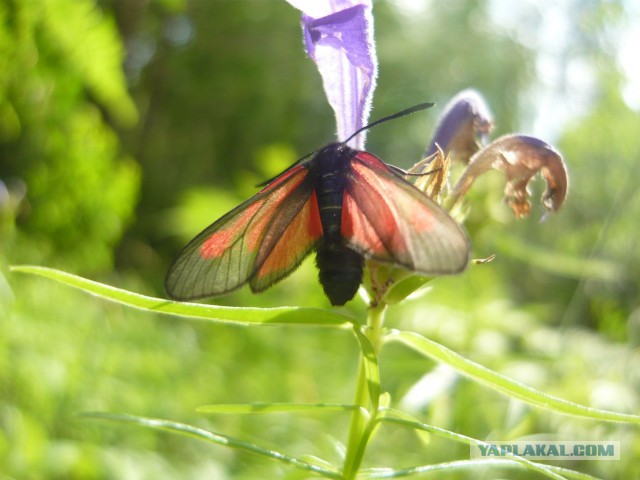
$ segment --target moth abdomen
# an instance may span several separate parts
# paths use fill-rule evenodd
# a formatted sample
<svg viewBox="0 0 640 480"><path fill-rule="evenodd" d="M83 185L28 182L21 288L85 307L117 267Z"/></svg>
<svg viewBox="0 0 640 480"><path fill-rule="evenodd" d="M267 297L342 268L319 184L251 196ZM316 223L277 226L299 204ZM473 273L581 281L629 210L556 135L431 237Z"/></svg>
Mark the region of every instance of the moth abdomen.
<svg viewBox="0 0 640 480"><path fill-rule="evenodd" d="M319 271L319 279L325 293L332 305L343 305L354 297L362 281L364 266L364 257L350 248L340 245L323 245L318 248L316 256L316 264Z"/></svg>

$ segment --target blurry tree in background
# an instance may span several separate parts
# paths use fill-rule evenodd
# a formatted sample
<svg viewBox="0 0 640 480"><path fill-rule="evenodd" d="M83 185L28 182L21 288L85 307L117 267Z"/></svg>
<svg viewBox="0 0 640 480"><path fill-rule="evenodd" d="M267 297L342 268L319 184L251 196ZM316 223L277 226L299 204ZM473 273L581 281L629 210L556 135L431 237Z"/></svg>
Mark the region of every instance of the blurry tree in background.
<svg viewBox="0 0 640 480"><path fill-rule="evenodd" d="M525 4L514 12L503 2L377 2L376 31L380 62L379 88L375 99L374 118L419 101L434 100L441 106L460 89L472 86L486 95L496 120L495 136L536 124L540 128L526 133L554 135L572 170L571 210L538 226L535 222L514 222L502 208L473 208L468 224L478 257L494 253L520 258L518 262L501 262L506 274L526 279L511 294L546 301L550 294L561 295L555 321L598 325L600 309L617 310L622 321L636 307L638 247L630 225L612 203L614 191L631 216L638 197L630 191L618 194L637 164L636 113L622 101L620 90L624 79L618 63L616 46L633 13L628 3L580 1L564 6L565 23L555 42L544 37L548 5ZM102 6L113 10L129 52L126 69L142 118L136 129L124 133L125 146L141 163L144 173L137 219L120 251L121 266L160 272L181 243L254 191L254 185L278 172L300 156L332 139L332 120L313 67L300 52L299 31L291 27L297 16L284 2L178 1L149 2L105 1ZM418 158L435 121L435 114L406 122L395 122L370 135L369 149L390 162L406 168ZM491 205L499 203L501 179L497 175L478 196ZM235 199L199 188L205 186L237 192ZM617 339L625 338L623 323L609 328ZM483 232L487 217L498 222ZM510 21L495 25L493 20L506 15ZM615 157L617 168L605 168Z"/></svg>
<svg viewBox="0 0 640 480"><path fill-rule="evenodd" d="M51 264L91 272L103 271L112 265L113 251L131 217L137 198L139 168L129 156L121 150L120 142L112 127L113 123L131 127L136 121L136 109L127 92L121 65L124 57L114 23L90 2L67 1L50 2L1 2L0 7L1 69L0 78L0 178L10 183L23 182L26 186L26 200L19 211L19 228L12 260Z"/></svg>
<svg viewBox="0 0 640 480"><path fill-rule="evenodd" d="M161 294L165 269L179 248L198 231L256 191L255 186L333 138L334 121L314 65L303 55L298 12L281 0L0 0L0 268L0 466L5 459L12 476L99 478L121 478L125 458L148 477L172 464L174 479L221 468L208 449L126 430L100 434L70 425L64 420L79 410L101 409L185 418L197 405L215 402L266 400L342 401L350 396L348 339L319 332L262 331L178 325L99 305L66 291L3 274L6 264L28 263L55 266L99 279L117 274L129 287ZM472 268L465 276L435 281L439 294L401 308L396 317L426 334L522 381L597 407L638 412L640 376L632 349L640 345L640 248L637 232L640 198L636 184L640 159L640 107L626 96L628 71L620 63L627 32L640 28L640 13L632 0L543 2L379 0L373 5L380 70L372 120L422 101L438 102L430 112L381 126L370 132L367 150L404 169L420 159L442 106L462 88L475 87L487 98L496 122L494 137L514 130L542 137L561 150L570 169L571 189L563 211L542 221L515 221L501 201L504 181L499 174L484 176L471 191L467 226L476 258L497 253L494 263ZM434 400L425 413L429 420L477 436L557 431L577 436L591 433L592 423L575 423L520 406L462 380ZM266 305L294 304L327 306L312 270L303 266L294 277L258 297L241 290L219 303ZM425 372L425 365L391 347L382 366L387 389L399 397ZM219 424L258 436L273 432L275 443L330 442L284 431L281 419L254 425L243 420L218 420ZM219 456L239 478L256 478L250 459ZM639 451L638 433L602 427ZM430 445L430 456L446 461L451 450ZM611 371L606 396L594 376ZM64 450L67 463L54 465L49 457ZM302 426L319 429L315 418ZM403 449L409 459L420 454Z"/></svg>

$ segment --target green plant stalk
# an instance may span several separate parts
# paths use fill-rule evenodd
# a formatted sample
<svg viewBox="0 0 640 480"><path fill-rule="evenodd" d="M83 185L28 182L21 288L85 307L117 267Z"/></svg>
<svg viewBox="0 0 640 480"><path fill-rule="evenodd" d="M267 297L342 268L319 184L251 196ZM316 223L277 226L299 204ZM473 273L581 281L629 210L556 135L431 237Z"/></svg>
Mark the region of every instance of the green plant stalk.
<svg viewBox="0 0 640 480"><path fill-rule="evenodd" d="M351 417L343 474L346 480L352 480L357 474L360 466L369 440L376 425L377 416L379 412L378 399L370 398L369 379L367 378L363 354L361 353L359 359L359 366L354 403L355 407ZM363 327L363 332L373 347L374 353L378 356L382 343L382 329L387 306L383 301L368 309L367 324Z"/></svg>

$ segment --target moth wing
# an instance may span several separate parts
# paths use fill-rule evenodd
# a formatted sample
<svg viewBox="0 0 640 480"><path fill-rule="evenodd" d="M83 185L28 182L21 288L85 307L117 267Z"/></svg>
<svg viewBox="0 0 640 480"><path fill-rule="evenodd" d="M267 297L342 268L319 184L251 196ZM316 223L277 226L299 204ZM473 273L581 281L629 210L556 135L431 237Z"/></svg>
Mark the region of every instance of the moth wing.
<svg viewBox="0 0 640 480"><path fill-rule="evenodd" d="M457 273L465 269L469 261L470 249L466 234L457 222L442 208L422 192L390 170L388 166L376 157L366 152L359 152L352 160L349 180L343 197L342 234L349 246L368 258L397 265L427 275L437 275Z"/></svg>
<svg viewBox="0 0 640 480"><path fill-rule="evenodd" d="M256 267L250 279L250 284L252 291L257 292L262 291L285 277L295 269L302 261L317 245L322 235L322 229L316 194L311 185L295 190L290 197L302 197L288 199L289 204L284 208L279 209L272 218L270 229L266 232L255 263Z"/></svg>
<svg viewBox="0 0 640 480"><path fill-rule="evenodd" d="M222 217L199 234L181 251L168 272L165 283L168 294L174 299L189 300L225 294L234 290L249 282L254 291L262 290L283 278L294 269L316 245L322 233L313 182L304 166L297 165L284 173L253 197Z"/></svg>

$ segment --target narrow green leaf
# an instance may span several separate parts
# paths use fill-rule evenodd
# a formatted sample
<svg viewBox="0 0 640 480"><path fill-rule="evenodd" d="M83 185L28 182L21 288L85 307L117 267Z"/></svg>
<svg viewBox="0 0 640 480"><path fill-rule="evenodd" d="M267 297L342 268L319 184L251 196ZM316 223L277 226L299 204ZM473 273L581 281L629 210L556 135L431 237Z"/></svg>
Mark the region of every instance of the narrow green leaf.
<svg viewBox="0 0 640 480"><path fill-rule="evenodd" d="M258 414L288 412L319 412L340 411L349 412L356 409L355 405L343 404L331 404L327 403L307 404L285 403L252 403L248 404L215 404L198 407L197 411L203 413L226 414Z"/></svg>
<svg viewBox="0 0 640 480"><path fill-rule="evenodd" d="M474 362L435 342L412 332L391 331L384 340L393 340L401 342L422 354L436 361L445 363L467 377L526 403L564 414L597 420L640 424L640 416L596 409L578 404L546 394L502 375Z"/></svg>
<svg viewBox="0 0 640 480"><path fill-rule="evenodd" d="M341 327L357 324L354 319L338 313L322 309L297 307L255 308L227 307L194 303L179 302L142 295L100 283L61 271L45 267L31 266L12 266L11 271L31 274L44 277L78 289L82 291L104 299L130 307L156 313L168 314L193 319L204 320L212 322L237 324L249 326L290 325L322 326Z"/></svg>
<svg viewBox="0 0 640 480"><path fill-rule="evenodd" d="M486 442L438 427L423 423L407 413L393 409L385 409L380 412L378 421L382 423L393 423L420 431L424 431L459 443L471 446L480 445L486 445ZM577 480L595 480L595 477L571 470L551 466L534 462L526 458L514 455L509 452L505 452L505 457L496 460L503 461L507 461L511 464L519 465L542 474L550 478L558 480L569 478L573 478ZM397 476L407 476L419 473L424 473L423 469L431 466L417 467L398 471L405 474ZM395 478L393 477L371 477L374 478Z"/></svg>
<svg viewBox="0 0 640 480"><path fill-rule="evenodd" d="M325 470L334 472L339 475L342 475L339 471L335 466L323 459L313 455L305 454L300 457L300 461L301 460L308 464L313 465ZM342 478L342 476L339 477Z"/></svg>
<svg viewBox="0 0 640 480"><path fill-rule="evenodd" d="M85 417L126 423L147 428L181 434L187 436L215 444L249 452L287 464L303 470L315 473L324 477L339 480L343 478L337 470L330 470L301 460L297 458L228 436L206 430L190 425L167 420L122 414L95 412L90 412L81 415Z"/></svg>
<svg viewBox="0 0 640 480"><path fill-rule="evenodd" d="M343 473L345 478L350 479L354 478L358 471L370 436L375 426L375 422L372 422L372 415L378 412L380 397L380 383L379 368L375 349L368 337L359 327L354 326L353 330L360 344L361 353L355 402L357 408L352 414ZM371 319L369 319L367 328L371 328ZM375 311L370 308L369 315ZM377 311L380 315L384 309ZM382 322L382 315L378 319Z"/></svg>
<svg viewBox="0 0 640 480"><path fill-rule="evenodd" d="M393 423L434 434L443 438L467 445L471 445L482 444L483 442L467 436L438 427L423 423L411 415L399 410L389 408L381 409L377 421L387 423Z"/></svg>
<svg viewBox="0 0 640 480"><path fill-rule="evenodd" d="M380 388L380 376L378 363L376 354L371 343L364 333L360 330L359 326L354 326L353 330L359 342L363 358L363 362L370 398L372 405L371 411L376 412L379 404Z"/></svg>
<svg viewBox="0 0 640 480"><path fill-rule="evenodd" d="M380 479L401 478L416 475L440 471L445 472L465 470L472 470L476 471L480 468L489 466L502 467L518 467L523 468L522 464L514 460L506 459L471 459L467 460L461 460L429 465L419 466L403 469L378 469L364 470L359 474L359 478L366 479ZM577 480L599 480L595 477L555 466L547 466L548 472L539 472L545 475L557 479L565 480L569 478Z"/></svg>
<svg viewBox="0 0 640 480"><path fill-rule="evenodd" d="M427 277L414 274L405 277L399 280L395 284L391 285L385 294L383 299L387 304L392 305L399 303L432 280L432 277Z"/></svg>

